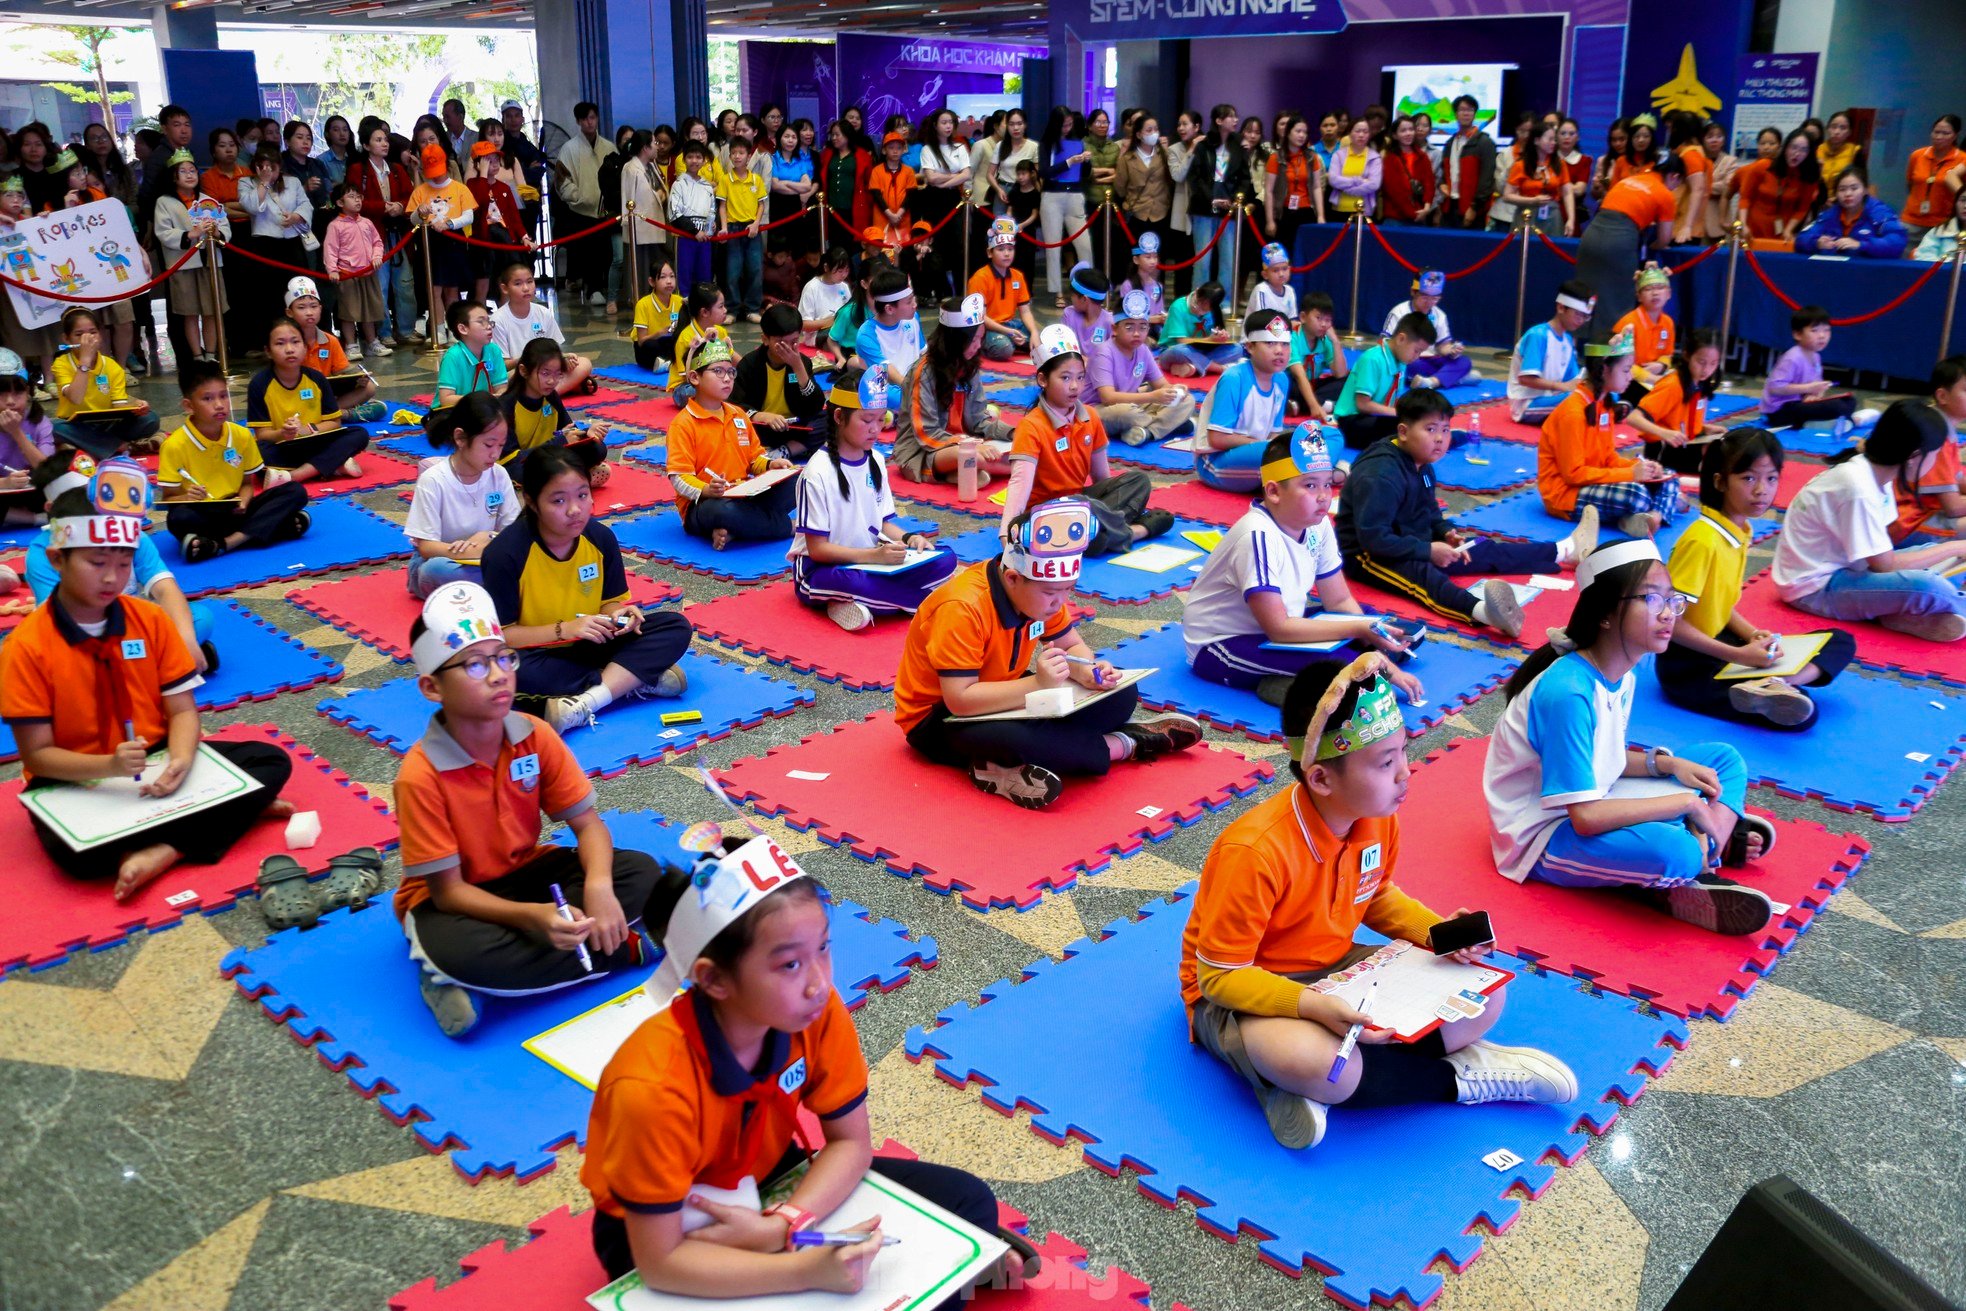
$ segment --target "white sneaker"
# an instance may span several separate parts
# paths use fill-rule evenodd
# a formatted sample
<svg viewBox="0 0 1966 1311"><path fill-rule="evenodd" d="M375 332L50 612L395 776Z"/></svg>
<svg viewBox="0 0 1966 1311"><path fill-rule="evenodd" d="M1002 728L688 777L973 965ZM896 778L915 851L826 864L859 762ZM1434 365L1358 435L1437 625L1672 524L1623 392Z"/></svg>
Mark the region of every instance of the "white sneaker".
<svg viewBox="0 0 1966 1311"><path fill-rule="evenodd" d="M1875 408L1867 407L1856 411L1851 417L1851 422L1854 427L1862 428L1874 425L1881 418L1881 411Z"/></svg>
<svg viewBox="0 0 1966 1311"><path fill-rule="evenodd" d="M263 478L264 487L269 489L289 483L293 481L291 472L285 469L272 466L267 466L264 471Z"/></svg>
<svg viewBox="0 0 1966 1311"><path fill-rule="evenodd" d="M1955 642L1966 636L1966 617L1951 612L1924 614L1901 614L1882 617L1878 622L1884 627L1929 641L1940 642Z"/></svg>
<svg viewBox="0 0 1966 1311"><path fill-rule="evenodd" d="M1505 1046L1479 1040L1445 1058L1456 1072L1458 1103L1472 1105L1503 1101L1561 1104L1575 1100L1580 1093L1576 1076L1563 1061L1535 1048Z"/></svg>
<svg viewBox="0 0 1966 1311"><path fill-rule="evenodd" d="M829 603L826 608L827 617L844 630L850 632L856 632L871 626L874 622L874 616L869 608L858 600L840 599Z"/></svg>
<svg viewBox="0 0 1966 1311"><path fill-rule="evenodd" d="M1525 624L1525 616L1512 586L1503 579L1488 579L1483 584L1480 603L1483 622L1510 639L1518 638Z"/></svg>
<svg viewBox="0 0 1966 1311"><path fill-rule="evenodd" d="M368 343L363 350L366 358L385 358L393 354L392 348L379 339Z"/></svg>
<svg viewBox="0 0 1966 1311"><path fill-rule="evenodd" d="M1426 389L1431 390L1438 389L1440 385L1437 378L1431 375L1422 374L1415 377L1412 386L1416 389Z"/></svg>
<svg viewBox="0 0 1966 1311"><path fill-rule="evenodd" d="M597 728L598 720L585 695L550 697L546 704L546 720L555 732L563 735L581 725Z"/></svg>
<svg viewBox="0 0 1966 1311"><path fill-rule="evenodd" d="M1271 1085L1262 1091L1260 1098L1268 1124L1279 1143L1289 1149L1300 1150L1318 1146L1326 1132L1329 1107L1312 1099Z"/></svg>
<svg viewBox="0 0 1966 1311"><path fill-rule="evenodd" d="M8 566L0 565L0 593L10 593L20 587L22 580L20 574Z"/></svg>
<svg viewBox="0 0 1966 1311"><path fill-rule="evenodd" d="M588 304L592 307L604 307L606 304L606 297L603 293L595 292L588 297Z"/></svg>
<svg viewBox="0 0 1966 1311"><path fill-rule="evenodd" d="M673 699L682 696L688 687L688 679L684 670L677 664L664 670L653 686L646 688L652 696L665 699Z"/></svg>

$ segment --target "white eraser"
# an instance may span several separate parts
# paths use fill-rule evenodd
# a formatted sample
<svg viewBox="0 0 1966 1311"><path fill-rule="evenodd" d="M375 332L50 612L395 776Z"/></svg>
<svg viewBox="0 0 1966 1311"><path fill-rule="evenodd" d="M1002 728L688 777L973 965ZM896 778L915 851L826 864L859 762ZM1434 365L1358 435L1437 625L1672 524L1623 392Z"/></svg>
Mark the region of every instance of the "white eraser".
<svg viewBox="0 0 1966 1311"><path fill-rule="evenodd" d="M1036 715L1047 717L1063 717L1071 712L1074 702L1072 690L1067 687L1041 689L1027 693L1025 704L1026 709Z"/></svg>
<svg viewBox="0 0 1966 1311"><path fill-rule="evenodd" d="M323 831L318 811L304 811L293 814L286 825L285 834L285 845L290 850L310 849L317 844Z"/></svg>

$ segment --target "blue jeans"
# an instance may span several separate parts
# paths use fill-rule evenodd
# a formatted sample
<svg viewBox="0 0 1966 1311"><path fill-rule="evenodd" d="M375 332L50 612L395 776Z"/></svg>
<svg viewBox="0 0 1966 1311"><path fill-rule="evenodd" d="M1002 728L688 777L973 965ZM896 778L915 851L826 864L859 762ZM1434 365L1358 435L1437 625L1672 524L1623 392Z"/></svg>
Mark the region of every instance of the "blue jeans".
<svg viewBox="0 0 1966 1311"><path fill-rule="evenodd" d="M1202 256L1193 271L1193 285L1199 286L1206 282L1215 281L1228 285L1232 274L1229 258L1232 234L1225 231L1213 250ZM1219 227L1228 221L1229 215L1191 215L1192 234L1195 248L1198 252L1206 248Z"/></svg>
<svg viewBox="0 0 1966 1311"><path fill-rule="evenodd" d="M406 339L412 335L416 319L414 283L406 252L400 252L395 257L384 262L378 270L384 310L384 321L379 331L386 329L385 335Z"/></svg>
<svg viewBox="0 0 1966 1311"><path fill-rule="evenodd" d="M1817 592L1791 599L1788 604L1827 619L1850 621L1879 619L1896 615L1966 613L1966 600L1949 580L1930 570L1902 570L1882 573L1848 567L1833 574Z"/></svg>
<svg viewBox="0 0 1966 1311"><path fill-rule="evenodd" d="M410 594L419 599L425 599L447 584L460 581L482 584L482 575L479 566L464 564L451 559L412 555L407 575L407 583Z"/></svg>
<svg viewBox="0 0 1966 1311"><path fill-rule="evenodd" d="M1262 483L1260 471L1267 441L1256 440L1224 450L1196 454L1196 474L1204 485L1233 493L1252 494L1261 491Z"/></svg>
<svg viewBox="0 0 1966 1311"><path fill-rule="evenodd" d="M1705 839L1692 833L1683 823L1659 821L1633 825L1590 837L1581 836L1566 818L1553 830L1545 850L1529 874L1533 879L1565 887L1670 887L1688 883L1705 870ZM1745 763L1736 748L1724 743L1701 743L1673 749L1674 756L1714 769L1721 786L1720 801L1738 815L1744 812L1746 777Z"/></svg>
<svg viewBox="0 0 1966 1311"><path fill-rule="evenodd" d="M730 300L731 316L761 312L763 297L762 272L763 240L755 236L732 236L726 244L725 272L726 290Z"/></svg>

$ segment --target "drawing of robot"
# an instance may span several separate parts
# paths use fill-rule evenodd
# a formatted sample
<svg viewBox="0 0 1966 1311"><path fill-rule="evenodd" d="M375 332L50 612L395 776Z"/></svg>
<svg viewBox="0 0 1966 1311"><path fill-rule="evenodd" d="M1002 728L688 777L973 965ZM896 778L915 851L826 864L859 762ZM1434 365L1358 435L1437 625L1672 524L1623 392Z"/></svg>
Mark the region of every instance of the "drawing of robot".
<svg viewBox="0 0 1966 1311"><path fill-rule="evenodd" d="M9 276L20 282L38 283L40 279L35 266L36 257L24 234L17 232L0 233L0 257L4 257Z"/></svg>
<svg viewBox="0 0 1966 1311"><path fill-rule="evenodd" d="M119 242L112 239L101 242L100 246L91 249L95 258L110 268L117 283L125 283L129 280L132 264L128 255L123 253Z"/></svg>

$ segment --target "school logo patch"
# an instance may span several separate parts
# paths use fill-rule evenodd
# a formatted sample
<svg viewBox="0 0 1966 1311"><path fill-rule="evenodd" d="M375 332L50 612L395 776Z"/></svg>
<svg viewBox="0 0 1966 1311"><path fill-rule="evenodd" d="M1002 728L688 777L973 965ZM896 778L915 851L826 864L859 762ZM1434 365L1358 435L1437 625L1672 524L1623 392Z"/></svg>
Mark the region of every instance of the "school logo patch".
<svg viewBox="0 0 1966 1311"><path fill-rule="evenodd" d="M146 658L147 654L146 642L142 639L128 639L121 642L121 649L122 657L127 660L140 660Z"/></svg>
<svg viewBox="0 0 1966 1311"><path fill-rule="evenodd" d="M229 447L223 453L224 462L231 466L236 467L242 463L242 458L236 449Z"/></svg>
<svg viewBox="0 0 1966 1311"><path fill-rule="evenodd" d="M789 1095L797 1091L806 1082L807 1074L806 1060L802 1057L781 1073L776 1083L781 1093Z"/></svg>

